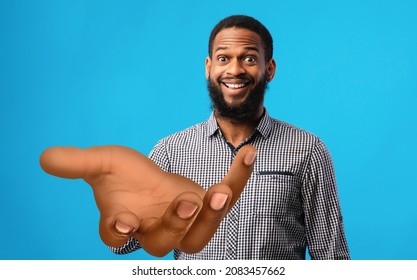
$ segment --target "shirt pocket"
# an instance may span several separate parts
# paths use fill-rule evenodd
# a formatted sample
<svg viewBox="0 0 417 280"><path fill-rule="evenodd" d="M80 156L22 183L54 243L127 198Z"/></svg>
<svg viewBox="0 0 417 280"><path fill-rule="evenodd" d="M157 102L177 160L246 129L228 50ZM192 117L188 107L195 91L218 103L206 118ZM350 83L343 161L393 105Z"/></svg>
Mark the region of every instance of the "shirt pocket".
<svg viewBox="0 0 417 280"><path fill-rule="evenodd" d="M260 171L255 173L254 179L253 200L253 211L257 216L272 217L287 215L293 215L301 209L301 182L297 176L290 172L282 171Z"/></svg>

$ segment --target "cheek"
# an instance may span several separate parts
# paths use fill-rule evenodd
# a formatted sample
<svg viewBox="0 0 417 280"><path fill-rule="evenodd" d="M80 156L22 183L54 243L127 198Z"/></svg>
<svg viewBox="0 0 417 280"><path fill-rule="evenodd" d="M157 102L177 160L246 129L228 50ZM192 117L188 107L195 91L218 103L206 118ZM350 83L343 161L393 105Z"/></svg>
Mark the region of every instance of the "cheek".
<svg viewBox="0 0 417 280"><path fill-rule="evenodd" d="M210 76L209 79L210 82L212 86L213 86L219 90L221 91L221 83L220 85L217 79L216 79L212 76Z"/></svg>
<svg viewBox="0 0 417 280"><path fill-rule="evenodd" d="M206 72L208 72L210 76L217 79L226 74L227 70L228 67L224 65L221 65L217 63L211 63L209 68L206 68Z"/></svg>
<svg viewBox="0 0 417 280"><path fill-rule="evenodd" d="M263 81L267 79L268 75L267 71L265 70L267 69L260 69L260 70L256 72L257 73L251 76L256 78L256 83L262 82Z"/></svg>
<svg viewBox="0 0 417 280"><path fill-rule="evenodd" d="M222 74L218 72L220 71L215 71L212 69L208 72L208 76L211 80L211 81L216 83L217 85L220 77L221 78Z"/></svg>
<svg viewBox="0 0 417 280"><path fill-rule="evenodd" d="M264 67L259 67L261 68L253 69L253 73L254 77L257 77L257 79L263 79L267 74L267 69Z"/></svg>

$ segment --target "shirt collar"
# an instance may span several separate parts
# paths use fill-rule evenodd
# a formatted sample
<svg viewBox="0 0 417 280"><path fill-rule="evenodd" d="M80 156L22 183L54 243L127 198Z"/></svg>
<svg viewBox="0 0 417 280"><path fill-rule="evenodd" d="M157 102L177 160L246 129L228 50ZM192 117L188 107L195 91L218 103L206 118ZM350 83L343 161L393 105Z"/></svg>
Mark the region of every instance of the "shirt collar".
<svg viewBox="0 0 417 280"><path fill-rule="evenodd" d="M269 115L266 109L265 109L264 113L256 129L264 138L268 138L272 130L273 122L272 118Z"/></svg>
<svg viewBox="0 0 417 280"><path fill-rule="evenodd" d="M208 126L208 135L209 137L214 135L215 133L219 131L219 127L217 123L216 119L214 115L214 112L212 112L207 122Z"/></svg>
<svg viewBox="0 0 417 280"><path fill-rule="evenodd" d="M272 124L273 122L266 109L258 125L255 130L257 130L264 138L268 138L272 129ZM219 127L217 123L216 119L214 115L214 112L212 112L207 122L208 124L208 137L212 136L219 131Z"/></svg>

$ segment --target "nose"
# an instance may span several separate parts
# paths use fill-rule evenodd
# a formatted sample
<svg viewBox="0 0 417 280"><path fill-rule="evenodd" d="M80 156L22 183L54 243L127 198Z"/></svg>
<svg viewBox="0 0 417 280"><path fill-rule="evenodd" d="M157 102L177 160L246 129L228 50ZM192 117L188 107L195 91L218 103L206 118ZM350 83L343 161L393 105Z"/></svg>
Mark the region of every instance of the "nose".
<svg viewBox="0 0 417 280"><path fill-rule="evenodd" d="M240 60L236 59L232 59L234 60L231 60L228 66L227 71L227 75L234 76L236 77L237 76L245 73L245 70L242 65Z"/></svg>

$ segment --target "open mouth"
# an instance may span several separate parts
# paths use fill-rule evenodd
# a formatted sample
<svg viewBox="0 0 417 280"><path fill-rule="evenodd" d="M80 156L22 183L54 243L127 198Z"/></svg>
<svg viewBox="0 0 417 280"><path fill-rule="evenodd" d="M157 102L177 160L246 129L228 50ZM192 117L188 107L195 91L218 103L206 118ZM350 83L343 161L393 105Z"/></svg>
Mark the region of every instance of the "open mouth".
<svg viewBox="0 0 417 280"><path fill-rule="evenodd" d="M238 89L246 87L249 83L250 82L242 83L227 83L223 82L224 85L228 88L234 89Z"/></svg>

